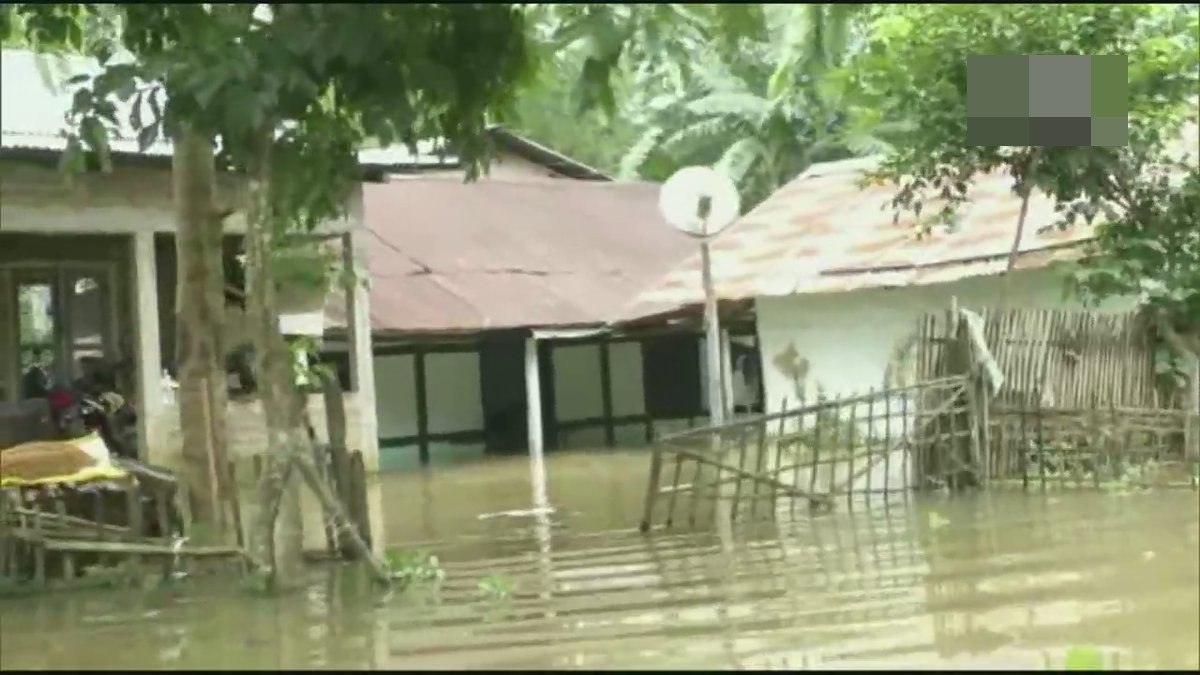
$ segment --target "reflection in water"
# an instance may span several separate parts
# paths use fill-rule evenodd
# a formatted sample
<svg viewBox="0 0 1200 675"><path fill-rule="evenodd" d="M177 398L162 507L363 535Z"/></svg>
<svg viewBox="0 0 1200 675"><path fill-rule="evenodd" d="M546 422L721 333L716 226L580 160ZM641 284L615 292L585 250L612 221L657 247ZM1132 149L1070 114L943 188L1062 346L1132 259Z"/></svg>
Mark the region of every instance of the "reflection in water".
<svg viewBox="0 0 1200 675"><path fill-rule="evenodd" d="M774 524L738 525L728 560L715 533L679 531L643 536L636 531L648 459L644 454L578 453L547 457L549 514L531 496L530 464L518 458L382 478L384 513L378 537L401 547L424 541L440 557L447 576L440 590L413 589L379 606L360 570L351 565L314 569L308 592L273 601L243 597L224 584L197 581L169 594L95 593L0 601L0 668L473 668L762 668L1057 667L1072 646L1093 646L1120 668L1200 668L1200 557L1200 504L1191 490L1122 497L1096 494L1000 494L950 499L896 500L810 518L806 513ZM511 598L499 602L480 595L479 581L494 573L516 582ZM525 511L492 518L480 515Z"/></svg>

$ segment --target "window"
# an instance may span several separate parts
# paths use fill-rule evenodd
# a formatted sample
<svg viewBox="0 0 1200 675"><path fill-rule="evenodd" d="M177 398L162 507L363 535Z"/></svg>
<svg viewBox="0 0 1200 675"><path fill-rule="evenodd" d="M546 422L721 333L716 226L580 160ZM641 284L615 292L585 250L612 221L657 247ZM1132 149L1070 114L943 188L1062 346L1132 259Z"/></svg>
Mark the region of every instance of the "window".
<svg viewBox="0 0 1200 675"><path fill-rule="evenodd" d="M61 378L56 337L58 333L56 303L53 283L48 281L18 281L17 288L18 328L18 361L21 378L19 397L23 399L45 398L57 379Z"/></svg>
<svg viewBox="0 0 1200 675"><path fill-rule="evenodd" d="M70 385L80 379L90 379L114 389L119 385L104 366L114 354L111 331L113 327L109 276L96 269L69 266L55 267L13 268L11 272L12 286L1 291L10 294L6 302L15 309L16 319L15 344L4 350L16 348L3 356L17 373L14 391L6 396L20 400L44 398L52 387Z"/></svg>

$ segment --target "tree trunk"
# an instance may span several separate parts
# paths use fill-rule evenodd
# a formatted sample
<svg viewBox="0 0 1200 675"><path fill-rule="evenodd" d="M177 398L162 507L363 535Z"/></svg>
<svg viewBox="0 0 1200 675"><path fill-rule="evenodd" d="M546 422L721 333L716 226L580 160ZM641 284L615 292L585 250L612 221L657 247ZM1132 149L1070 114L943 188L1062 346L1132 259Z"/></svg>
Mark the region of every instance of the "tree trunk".
<svg viewBox="0 0 1200 675"><path fill-rule="evenodd" d="M248 168L249 180L247 219L247 308L258 373L258 391L265 420L268 441L263 471L258 484L258 514L249 537L250 557L273 588L287 588L298 580L302 563L302 532L298 486L289 479L291 453L303 445L302 429L295 403L297 397L290 352L279 330L279 317L271 253L276 245L276 225L270 204L270 161L271 140L268 133L260 136L257 160Z"/></svg>
<svg viewBox="0 0 1200 675"><path fill-rule="evenodd" d="M180 383L178 399L182 445L183 479L187 482L194 522L211 529L219 540L227 540L232 532L225 521L220 499L221 481L211 467L224 467L226 455L225 412L227 396L223 366L224 280L221 246L223 225L215 205L216 176L213 145L208 138L197 132L185 129L176 135L172 170L174 197L179 221L177 233L176 353Z"/></svg>

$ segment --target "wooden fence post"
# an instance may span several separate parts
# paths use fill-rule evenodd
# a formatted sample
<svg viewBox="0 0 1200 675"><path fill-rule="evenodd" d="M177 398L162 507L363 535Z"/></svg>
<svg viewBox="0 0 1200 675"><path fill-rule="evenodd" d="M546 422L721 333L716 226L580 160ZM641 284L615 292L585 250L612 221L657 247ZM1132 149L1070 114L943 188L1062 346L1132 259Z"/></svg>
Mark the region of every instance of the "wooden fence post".
<svg viewBox="0 0 1200 675"><path fill-rule="evenodd" d="M1185 416L1185 456L1200 461L1200 355L1193 355L1191 372L1189 376L1189 394L1186 401L1187 409Z"/></svg>

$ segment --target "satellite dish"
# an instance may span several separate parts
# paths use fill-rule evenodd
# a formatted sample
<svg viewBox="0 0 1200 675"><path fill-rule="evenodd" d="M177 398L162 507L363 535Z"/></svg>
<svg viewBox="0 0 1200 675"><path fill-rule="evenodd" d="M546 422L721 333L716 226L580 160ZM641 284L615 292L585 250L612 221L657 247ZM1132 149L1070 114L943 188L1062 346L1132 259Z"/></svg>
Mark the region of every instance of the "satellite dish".
<svg viewBox="0 0 1200 675"><path fill-rule="evenodd" d="M674 227L693 237L705 238L719 233L739 216L740 200L736 187L728 176L709 167L701 166L691 166L680 170L670 177L660 190L659 207L665 219Z"/></svg>

